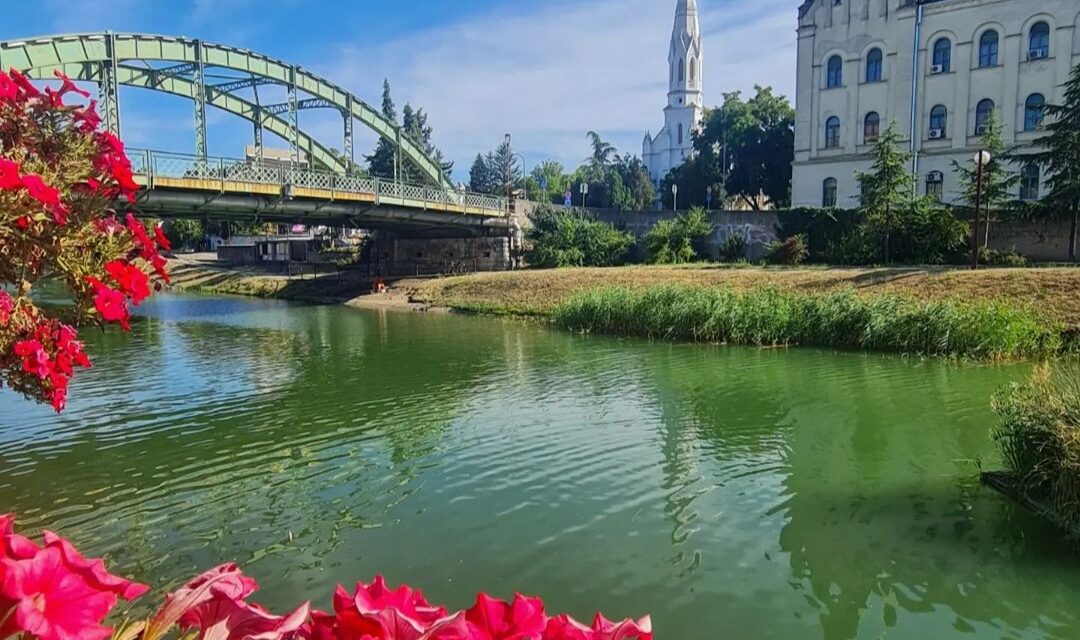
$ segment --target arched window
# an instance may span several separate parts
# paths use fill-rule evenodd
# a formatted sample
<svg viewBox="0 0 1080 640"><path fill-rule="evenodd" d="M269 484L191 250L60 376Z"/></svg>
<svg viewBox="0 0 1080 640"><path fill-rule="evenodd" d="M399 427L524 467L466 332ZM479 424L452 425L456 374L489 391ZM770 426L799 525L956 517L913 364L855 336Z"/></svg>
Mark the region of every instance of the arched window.
<svg viewBox="0 0 1080 640"><path fill-rule="evenodd" d="M865 116L864 123L864 141L868 144L874 142L878 139L880 132L880 115L876 112L870 112Z"/></svg>
<svg viewBox="0 0 1080 640"><path fill-rule="evenodd" d="M843 63L840 56L836 55L829 58L827 65L827 77L826 88L832 88L842 87L843 82Z"/></svg>
<svg viewBox="0 0 1080 640"><path fill-rule="evenodd" d="M1025 104L1024 131L1036 131L1043 121L1045 104L1045 99L1043 95L1036 93L1028 97Z"/></svg>
<svg viewBox="0 0 1080 640"><path fill-rule="evenodd" d="M1041 180L1040 169L1038 165L1030 164L1023 167L1021 174L1020 195L1020 200L1038 200L1040 193L1040 184Z"/></svg>
<svg viewBox="0 0 1080 640"><path fill-rule="evenodd" d="M881 82L883 74L883 55L881 49L875 48L868 53L866 63L866 83L872 83Z"/></svg>
<svg viewBox="0 0 1080 640"><path fill-rule="evenodd" d="M679 63L678 74L678 78L679 82L683 82L685 80L684 59L680 58Z"/></svg>
<svg viewBox="0 0 1080 640"><path fill-rule="evenodd" d="M951 71L951 41L947 38L943 37L936 41L933 48L933 60L934 72L939 73L946 73Z"/></svg>
<svg viewBox="0 0 1080 640"><path fill-rule="evenodd" d="M1033 25L1030 31L1029 40L1029 59L1044 59L1049 57L1050 53L1050 28L1047 22L1042 21Z"/></svg>
<svg viewBox="0 0 1080 640"><path fill-rule="evenodd" d="M678 124L677 135L678 144L681 145L683 144L683 127L682 123Z"/></svg>
<svg viewBox="0 0 1080 640"><path fill-rule="evenodd" d="M947 108L943 105L936 105L931 109L930 116L929 127L931 131L931 137L936 138L944 138L947 133L947 119L948 115Z"/></svg>
<svg viewBox="0 0 1080 640"><path fill-rule="evenodd" d="M979 67L991 67L998 65L999 40L999 36L997 32L993 30L988 30L981 35L979 47Z"/></svg>
<svg viewBox="0 0 1080 640"><path fill-rule="evenodd" d="M981 135L988 132L995 107L994 101L988 99L984 99L978 103L976 110L975 126L976 125L975 131L976 135Z"/></svg>
<svg viewBox="0 0 1080 640"><path fill-rule="evenodd" d="M835 207L837 203L837 180L831 177L824 180L823 186L822 207Z"/></svg>
<svg viewBox="0 0 1080 640"><path fill-rule="evenodd" d="M697 76L696 71L696 59L691 58L689 66L689 82L690 86L696 86L696 80Z"/></svg>
<svg viewBox="0 0 1080 640"><path fill-rule="evenodd" d="M840 118L833 116L827 119L825 127L825 149L840 148Z"/></svg>

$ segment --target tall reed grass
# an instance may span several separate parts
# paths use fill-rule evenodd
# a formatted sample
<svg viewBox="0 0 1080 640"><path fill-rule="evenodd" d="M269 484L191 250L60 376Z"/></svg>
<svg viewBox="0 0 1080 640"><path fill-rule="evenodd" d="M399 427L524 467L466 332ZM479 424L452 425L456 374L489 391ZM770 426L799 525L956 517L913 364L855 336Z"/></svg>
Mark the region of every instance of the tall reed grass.
<svg viewBox="0 0 1080 640"><path fill-rule="evenodd" d="M852 291L821 294L784 291L773 288L757 288L742 292L727 288L709 288L686 285L665 285L645 289L605 288L577 294L555 308L552 316L557 324L570 330L670 340L772 346L801 345L933 356L953 356L981 359L1005 360L1053 355L1062 349L1061 327L1030 310L997 302L923 301L892 295L861 296Z"/></svg>
<svg viewBox="0 0 1080 640"><path fill-rule="evenodd" d="M994 398L994 407L1003 422L994 435L1001 448L1006 467L1013 473L1018 489L1031 498L1047 501L1059 523L1074 533L1080 533L1080 366L1074 363L1063 363L1053 367L1045 365L1038 367L1028 382L1012 384Z"/></svg>

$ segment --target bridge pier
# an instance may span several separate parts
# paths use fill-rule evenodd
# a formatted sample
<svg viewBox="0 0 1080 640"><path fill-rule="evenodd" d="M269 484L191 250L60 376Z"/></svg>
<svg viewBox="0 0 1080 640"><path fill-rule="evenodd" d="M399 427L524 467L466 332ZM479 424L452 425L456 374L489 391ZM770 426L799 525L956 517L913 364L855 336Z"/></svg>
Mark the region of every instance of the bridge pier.
<svg viewBox="0 0 1080 640"><path fill-rule="evenodd" d="M473 237L429 237L385 231L379 231L372 238L370 259L373 267L383 276L431 276L507 270L511 267L510 240L506 237L479 236Z"/></svg>

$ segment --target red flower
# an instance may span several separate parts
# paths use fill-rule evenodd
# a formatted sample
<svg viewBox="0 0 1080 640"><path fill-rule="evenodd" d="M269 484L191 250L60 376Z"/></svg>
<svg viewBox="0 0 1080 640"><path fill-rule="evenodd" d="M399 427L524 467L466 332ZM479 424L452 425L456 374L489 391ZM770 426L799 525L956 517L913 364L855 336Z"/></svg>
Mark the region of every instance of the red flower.
<svg viewBox="0 0 1080 640"><path fill-rule="evenodd" d="M94 301L95 307L105 322L118 322L125 331L130 330L130 311L127 306L126 299L124 294L110 287L91 277L86 278L95 291Z"/></svg>
<svg viewBox="0 0 1080 640"><path fill-rule="evenodd" d="M17 87L10 77L4 72L0 71L0 102L9 102L15 100L18 94L18 90Z"/></svg>
<svg viewBox="0 0 1080 640"><path fill-rule="evenodd" d="M62 85L58 93L61 97L72 92L85 98L89 98L90 93L77 87L67 75L58 70L53 73L58 79L62 80Z"/></svg>
<svg viewBox="0 0 1080 640"><path fill-rule="evenodd" d="M97 100L91 100L87 106L83 108L75 110L73 115L78 125L78 129L84 133L91 133L97 130L101 123L101 119L97 112Z"/></svg>
<svg viewBox="0 0 1080 640"><path fill-rule="evenodd" d="M159 638L184 617L191 615L199 606L217 599L241 601L257 589L257 583L252 579L244 575L235 564L225 564L203 573L180 589L167 595L164 605L157 612L146 627L143 637L150 638Z"/></svg>
<svg viewBox="0 0 1080 640"><path fill-rule="evenodd" d="M104 265L105 270L117 284L120 290L126 295L131 298L133 303L137 305L150 295L149 281L145 273L133 265L123 260L113 260Z"/></svg>
<svg viewBox="0 0 1080 640"><path fill-rule="evenodd" d="M16 343L13 348L14 354L22 359L22 367L24 372L34 375L43 380L48 377L52 369L50 359L41 342L37 340L24 340Z"/></svg>
<svg viewBox="0 0 1080 640"><path fill-rule="evenodd" d="M564 614L550 619L543 635L543 640L627 640L635 638L639 640L653 640L651 619L647 616L638 621L627 620L617 623L608 620L598 613L591 628L584 625Z"/></svg>
<svg viewBox="0 0 1080 640"><path fill-rule="evenodd" d="M30 219L26 216L21 216L16 219L16 225L19 229L24 231L29 228L30 224Z"/></svg>
<svg viewBox="0 0 1080 640"><path fill-rule="evenodd" d="M339 585L334 596L334 607L337 614L337 628L342 640L365 640L369 637L373 640L417 640L431 625L447 616L446 608L431 606L419 591L403 585L391 591L382 576L377 576L371 585L357 583L355 594L350 596L344 588Z"/></svg>
<svg viewBox="0 0 1080 640"><path fill-rule="evenodd" d="M45 548L31 558L20 560L2 560L5 571L2 595L14 603L13 621L15 629L42 640L103 640L111 635L112 630L99 625L115 604L117 598L112 593L97 590L66 567L61 552L55 548Z"/></svg>
<svg viewBox="0 0 1080 640"><path fill-rule="evenodd" d="M136 219L133 214L127 213L125 220L125 225L134 238L137 247L141 247L141 254L144 259L151 260L157 255L157 247L153 240L149 236L143 223Z"/></svg>
<svg viewBox="0 0 1080 640"><path fill-rule="evenodd" d="M0 190L17 190L23 188L23 182L20 176L20 166L17 162L0 157ZM0 73L0 78L4 75Z"/></svg>
<svg viewBox="0 0 1080 640"><path fill-rule="evenodd" d="M46 184L40 175L32 174L25 174L22 179L22 183L27 189L29 193L34 199L47 206L54 206L60 204L60 194L59 190Z"/></svg>
<svg viewBox="0 0 1080 640"><path fill-rule="evenodd" d="M14 308L14 301L10 294L6 291L0 289L0 325L6 325L9 321ZM0 535L3 535L2 530L0 530Z"/></svg>
<svg viewBox="0 0 1080 640"><path fill-rule="evenodd" d="M40 93L37 89L27 77L15 69L10 69L9 74L10 78L17 86L20 91L15 98L30 98L39 97Z"/></svg>
<svg viewBox="0 0 1080 640"><path fill-rule="evenodd" d="M165 251L170 251L172 248L171 243L166 236L161 225L155 225L154 228L155 240L160 248Z"/></svg>
<svg viewBox="0 0 1080 640"><path fill-rule="evenodd" d="M275 616L257 606L242 601L221 597L217 597L188 612L180 621L181 629L199 628L198 640L282 640L292 637L301 627L309 616L310 605L306 603L287 616Z"/></svg>
<svg viewBox="0 0 1080 640"><path fill-rule="evenodd" d="M147 585L139 584L111 574L106 569L104 563L101 559L87 559L79 553L69 541L47 530L42 533L46 548L54 548L60 551L63 560L68 569L78 575L97 590L106 591L126 600L134 600L150 590Z"/></svg>
<svg viewBox="0 0 1080 640"><path fill-rule="evenodd" d="M538 598L529 598L516 593L512 604L504 601L492 598L486 594L479 593L474 607L465 612L466 620L479 632L477 637L486 640L533 640L540 637L546 626L547 618L544 612L544 603Z"/></svg>

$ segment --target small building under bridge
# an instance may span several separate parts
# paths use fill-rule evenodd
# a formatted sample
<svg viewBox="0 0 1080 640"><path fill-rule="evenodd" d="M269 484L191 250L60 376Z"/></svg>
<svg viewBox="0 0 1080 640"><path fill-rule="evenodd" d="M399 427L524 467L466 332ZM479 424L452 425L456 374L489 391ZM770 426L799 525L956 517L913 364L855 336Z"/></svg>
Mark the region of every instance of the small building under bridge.
<svg viewBox="0 0 1080 640"><path fill-rule="evenodd" d="M234 236L217 247L217 256L220 261L236 265L247 265L272 263L307 262L310 245L314 238L311 233L303 234L244 236Z"/></svg>

